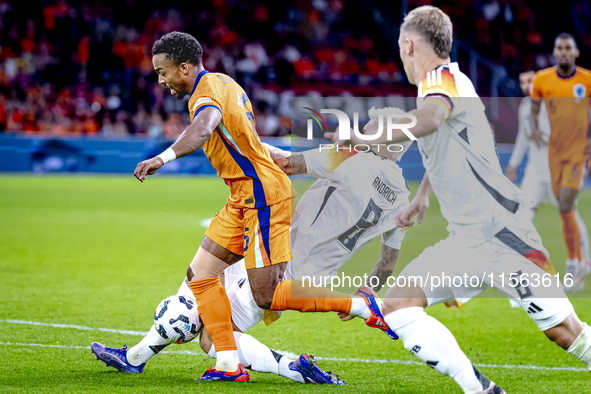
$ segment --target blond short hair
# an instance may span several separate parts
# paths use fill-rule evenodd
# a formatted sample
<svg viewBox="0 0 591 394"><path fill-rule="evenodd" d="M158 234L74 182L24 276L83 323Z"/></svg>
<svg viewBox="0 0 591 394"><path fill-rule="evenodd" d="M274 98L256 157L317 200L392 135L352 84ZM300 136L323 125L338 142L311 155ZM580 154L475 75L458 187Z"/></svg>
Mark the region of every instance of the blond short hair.
<svg viewBox="0 0 591 394"><path fill-rule="evenodd" d="M436 7L425 5L412 10L405 18L401 26L401 31L414 31L423 37L432 47L435 52L440 58L445 59L449 57L452 48L453 36L453 32L452 23L448 15Z"/></svg>

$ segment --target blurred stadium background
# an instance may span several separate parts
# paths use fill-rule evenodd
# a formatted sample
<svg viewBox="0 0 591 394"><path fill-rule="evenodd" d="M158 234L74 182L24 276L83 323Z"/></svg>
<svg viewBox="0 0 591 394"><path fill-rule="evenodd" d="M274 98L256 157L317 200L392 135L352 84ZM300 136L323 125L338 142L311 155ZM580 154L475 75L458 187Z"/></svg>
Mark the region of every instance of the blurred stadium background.
<svg viewBox="0 0 591 394"><path fill-rule="evenodd" d="M170 0L32 1L0 0L0 221L0 275L3 285L0 295L0 391L28 392L151 393L194 391L220 393L219 386L198 385L192 380L212 364L194 342L152 360L147 373L132 377L104 369L86 347L95 340L117 347L140 339L117 330L148 330L156 303L175 291L206 227L229 193L222 181L210 176L180 177L158 176L141 185L131 175L137 163L166 149L190 122L186 105L159 85L151 64L152 43L166 32L180 30L193 34L203 44L205 69L229 74L245 88L256 111L257 130L264 140L284 148L303 149L305 140L291 135L291 98L299 95L322 101L327 97L384 97L383 102L393 104L412 102L417 90L406 81L398 55L398 25L406 12L424 3L439 6L453 18L455 32L452 58L471 79L487 104L503 167L507 164L517 132L516 113L521 94L517 79L520 68L546 68L554 62L551 54L555 35L566 30L577 38L581 54L577 64L591 69L591 3L587 0L540 1L530 0L275 0L220 0L186 1ZM505 299L482 298L463 307L461 313L449 313L442 304L428 311L451 328L472 362L511 393L589 393L589 374L578 361L541 336L525 312L510 308ZM249 334L281 351L317 353L324 367L342 373L349 385L338 389L342 393L452 393L455 384L420 364L404 347L358 321L341 325L335 315L287 313L271 327L255 326ZM447 235L446 222L435 198L420 231L408 231L394 275L425 248ZM542 207L535 222L558 272L564 273L566 252L556 207ZM270 374L253 375L253 383L239 388L223 385L224 393L276 392L309 393L311 387L298 387ZM208 161L201 151L165 165L159 173L214 174ZM353 257L346 268L363 272L379 258L378 239ZM418 182L424 171L419 152L413 147L401 162L406 179ZM589 289L572 299L578 313L590 321ZM591 217L591 190L579 194L579 207L582 218ZM32 176L28 174L80 173L100 173L100 176ZM314 387L314 393L335 392L329 387ZM310 182L295 182L303 190ZM518 170L520 181L526 160ZM418 184L409 181L413 193Z"/></svg>
<svg viewBox="0 0 591 394"><path fill-rule="evenodd" d="M401 1L369 0L240 1L218 0L195 2L147 0L102 1L48 0L28 2L0 1L0 171L130 173L138 161L161 151L179 135L189 123L186 101L178 101L159 85L151 64L151 48L154 41L167 32L179 30L193 34L203 44L205 69L228 74L243 86L254 104L258 132L264 139L290 136L290 99L295 96L413 97L417 90L407 83L398 57L397 28L406 12L422 4L439 6L452 17L455 31L452 57L471 78L481 97L521 97L517 79L520 68L547 68L554 60L551 55L554 36L563 31L574 34L581 50L578 65L591 68L591 3L583 0L567 0L560 3L523 0L405 0ZM516 116L517 99L496 101L496 110L489 114L499 143L513 143L517 131ZM206 174L214 172L201 152L169 165L165 171ZM413 179L420 179L422 166L419 155L408 155L403 165L418 169L406 175ZM501 163L506 164L512 147L500 145ZM294 139L282 138L271 142L280 146L299 145Z"/></svg>

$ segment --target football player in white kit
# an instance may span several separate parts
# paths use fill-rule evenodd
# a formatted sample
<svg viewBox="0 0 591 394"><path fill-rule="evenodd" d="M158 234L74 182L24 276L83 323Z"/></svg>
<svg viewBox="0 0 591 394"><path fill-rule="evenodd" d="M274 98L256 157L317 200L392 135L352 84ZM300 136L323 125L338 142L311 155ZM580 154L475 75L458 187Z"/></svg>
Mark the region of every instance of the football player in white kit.
<svg viewBox="0 0 591 394"><path fill-rule="evenodd" d="M331 149L317 149L295 154L265 144L276 162L288 175L305 174L319 178L302 197L294 213L291 232L293 261L288 264L284 280L305 277L321 279L335 275L338 269L356 252L377 236L383 237L380 257L361 291L374 297L394 270L405 231L396 227L395 217L406 209L410 193L399 166L395 163L411 144L405 141L392 153L384 147L378 152L344 153L335 155ZM295 361L279 354L245 333L262 320L269 324L274 320L273 311L266 311L258 307L253 297L243 260L224 270L224 285L231 305L235 339L241 364L255 371L274 373L302 383L344 384L337 375L320 370L314 361L303 355ZM143 372L146 363L170 343L153 326L142 341L128 350L111 348L95 342L90 347L101 361L124 372ZM200 334L200 346L211 358L216 358L215 346L206 331ZM185 279L177 294L195 300ZM365 322L373 328L375 321L370 319ZM378 116L380 111L372 110L370 116ZM376 325L382 329L387 326L382 322Z"/></svg>
<svg viewBox="0 0 591 394"><path fill-rule="evenodd" d="M403 269L399 277L410 278L405 283L399 282L387 292L381 312L390 328L400 337L406 349L435 370L454 379L466 394L487 393L501 394L505 391L476 370L458 345L452 333L439 321L425 313L424 308L440 303L459 307L491 286L523 307L546 336L587 365L591 367L591 329L579 320L554 273L540 238L528 217L518 206L525 204L531 206L533 202L502 173L495 147L494 137L486 118L483 105L468 77L460 71L457 63L451 63L449 56L452 46L452 22L446 14L433 6L422 6L411 11L404 19L399 36L400 55L409 81L418 86L417 110L411 112L417 119L417 124L409 130L417 137L426 173L415 197L405 212L397 217L399 227L412 226L415 214L420 224L429 203L429 195L434 192L441 206L441 212L448 222L449 237L426 249ZM444 277L455 278L464 276L484 278L476 287L464 281L447 281ZM395 129L391 139L383 138L374 143L403 141L409 137ZM523 278L536 278L546 278L546 284L524 283ZM362 143L355 136L350 139L353 144Z"/></svg>
<svg viewBox="0 0 591 394"><path fill-rule="evenodd" d="M505 172L508 178L514 181L516 177L516 169L520 164L526 152L528 153L528 160L521 186L522 190L534 199L535 205L528 212L532 221L540 205L548 201L558 207L559 204L553 192L548 157L548 143L539 147L535 141L531 139L532 132L531 121L531 112L532 100L530 96L533 86L534 71L527 71L520 74L520 85L526 97L521 101L518 112L519 120L519 129L513 152ZM591 246L587 229L576 207L574 213L575 220L579 223L580 242L583 255L587 261L591 261ZM550 124L545 104L542 100L538 120L538 127L546 143L550 135ZM577 285L573 283L573 287L565 286L565 291L579 291L584 284L584 279Z"/></svg>
<svg viewBox="0 0 591 394"><path fill-rule="evenodd" d="M525 96L520 102L518 110L518 131L513 151L508 165L505 170L505 174L510 180L515 181L517 177L517 170L527 152L528 159L521 184L521 189L528 195L534 199L534 206L528 211L529 219L533 221L538 208L544 203L550 202L557 207L557 201L553 193L548 158L548 148L546 144L540 147L531 138L531 97L532 81L535 74L534 70L526 70L519 74L520 86ZM545 106L542 102L538 123L547 140L550 132L550 125Z"/></svg>
<svg viewBox="0 0 591 394"><path fill-rule="evenodd" d="M289 162L277 163L288 175L305 174L319 178L306 192L299 201L293 216L291 232L293 262L292 263L293 276L298 279L308 278L317 284L323 278L335 277L339 268L356 252L377 236L382 236L381 261L389 263L388 268L377 264L370 276L377 276L376 283L365 283L378 292L392 272L406 230L396 227L395 216L406 209L410 194L400 167L395 163L409 147L411 142L407 141L389 151L385 146L357 153L346 149L335 152L333 146L325 146L289 156ZM398 108L369 111L370 119L401 112ZM281 153L275 153L275 157L281 157Z"/></svg>

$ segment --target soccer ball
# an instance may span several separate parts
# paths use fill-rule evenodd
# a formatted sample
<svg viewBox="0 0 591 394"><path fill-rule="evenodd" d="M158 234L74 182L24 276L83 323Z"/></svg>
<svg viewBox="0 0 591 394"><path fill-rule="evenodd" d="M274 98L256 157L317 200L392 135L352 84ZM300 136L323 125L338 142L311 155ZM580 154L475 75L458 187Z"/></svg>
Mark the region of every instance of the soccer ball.
<svg viewBox="0 0 591 394"><path fill-rule="evenodd" d="M195 302L190 298L183 296L175 295L167 298L160 303L156 309L154 316L154 325L161 337L172 343L186 343L194 339L197 335L201 327L201 323Z"/></svg>

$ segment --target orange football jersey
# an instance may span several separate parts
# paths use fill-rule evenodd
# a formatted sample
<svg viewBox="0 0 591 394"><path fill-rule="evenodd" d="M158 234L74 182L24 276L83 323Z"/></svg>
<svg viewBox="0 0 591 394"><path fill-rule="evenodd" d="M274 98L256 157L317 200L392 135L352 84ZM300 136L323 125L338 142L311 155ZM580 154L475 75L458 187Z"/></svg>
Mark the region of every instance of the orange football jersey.
<svg viewBox="0 0 591 394"><path fill-rule="evenodd" d="M556 67L550 67L536 73L533 82L532 100L538 102L545 100L551 127L551 131L549 143L549 149L551 156L557 156L561 158L582 159L586 158L585 150L587 145L587 135L589 124L588 114L591 92L591 72L580 67L576 67L572 76L564 78L558 75Z"/></svg>
<svg viewBox="0 0 591 394"><path fill-rule="evenodd" d="M241 206L252 208L261 208L291 198L291 184L289 179L272 160L268 151L261 143L256 131L252 105L245 92L235 81L225 74L204 71L199 74L191 93L188 104L192 121L204 108L213 108L221 113L221 121L203 147L205 154L219 175L232 190L227 202Z"/></svg>

